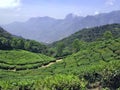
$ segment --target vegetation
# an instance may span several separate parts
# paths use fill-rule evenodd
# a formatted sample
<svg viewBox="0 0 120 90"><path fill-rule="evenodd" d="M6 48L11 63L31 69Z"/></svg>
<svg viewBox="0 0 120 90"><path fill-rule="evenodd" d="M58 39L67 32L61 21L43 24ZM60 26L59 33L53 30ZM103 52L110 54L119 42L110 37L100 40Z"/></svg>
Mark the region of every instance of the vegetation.
<svg viewBox="0 0 120 90"><path fill-rule="evenodd" d="M53 61L55 61L55 59L41 54L38 54L22 50L0 50L0 68L6 70L19 70L34 69L40 67L43 65L44 65Z"/></svg>
<svg viewBox="0 0 120 90"><path fill-rule="evenodd" d="M20 37L14 36L5 31L4 29L0 28L0 49L5 50L20 49L29 51L33 52L46 54L47 51L47 47L44 45L40 43L33 40L30 40L24 39Z"/></svg>
<svg viewBox="0 0 120 90"><path fill-rule="evenodd" d="M56 57L59 57L63 56L63 52L64 44L62 43L58 43L57 48L57 52Z"/></svg>
<svg viewBox="0 0 120 90"><path fill-rule="evenodd" d="M115 24L111 25L107 25L102 27L102 26L98 28L94 28L95 32L92 33L96 35L95 36L94 40L87 42L82 39L76 38L71 41L73 43L67 43L71 45L65 45L68 40L65 42L61 41L54 48L50 48L50 55L57 55L57 57L62 57L59 62L53 58L43 55L39 53L34 53L27 51L18 49L12 50L0 50L0 89L3 90L78 90L95 89L100 88L103 90L119 90L120 88L120 40L119 33L120 29L118 28L119 24ZM101 34L101 38L98 39L96 34L97 30L103 30L97 32L105 32ZM91 29L87 29L89 32L89 30L93 30L93 28ZM83 32L87 32L86 30ZM109 26L109 31L108 29ZM104 29L106 28L107 30Z"/></svg>
<svg viewBox="0 0 120 90"><path fill-rule="evenodd" d="M110 39L109 40L99 41L94 42L87 44L86 44L85 48L87 49L82 49L78 52L69 56L68 56L60 62L54 64L48 67L36 69L32 70L33 69L27 70L22 70L14 72L12 71L4 71L4 69L0 71L1 73L0 77L1 79L1 88L12 88L10 89L19 88L27 88L33 90L33 89L40 90L44 89L51 90L51 88L54 90L60 89L61 90L65 89L66 90L72 90L72 88L74 88L73 90L81 90L81 87L83 90L86 88L96 88L100 86L104 88L109 88L115 90L120 87L120 68L120 56L119 58L120 52L118 52L120 49L120 39L113 39L115 40Z"/></svg>
<svg viewBox="0 0 120 90"><path fill-rule="evenodd" d="M66 38L64 38L64 39L53 43L48 46L51 48L52 48L53 52L56 53L56 48L58 44L59 43L63 43L64 45L63 55L72 55L70 54L74 53L75 49L75 47L77 47L79 46L76 45L80 43L75 44L76 40L79 40L81 42L82 40L82 43L89 42L93 42L97 40L102 40L106 38L115 38L113 39L118 38L120 37L120 24L111 24L109 25L110 24L102 26L91 28L86 28L79 31ZM81 48L84 48L82 45ZM73 47L73 43L74 41L74 45ZM79 51L79 48L78 47L78 51ZM111 35L112 33L112 37ZM53 53L52 55L54 55ZM106 37L103 37L104 36Z"/></svg>

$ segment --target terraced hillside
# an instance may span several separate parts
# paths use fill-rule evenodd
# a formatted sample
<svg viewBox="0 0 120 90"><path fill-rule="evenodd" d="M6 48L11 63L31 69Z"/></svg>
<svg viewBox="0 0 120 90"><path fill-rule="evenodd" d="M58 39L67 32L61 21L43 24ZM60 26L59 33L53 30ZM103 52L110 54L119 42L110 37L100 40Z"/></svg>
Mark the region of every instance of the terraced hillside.
<svg viewBox="0 0 120 90"><path fill-rule="evenodd" d="M74 74L73 73L77 75L84 72L85 73L89 73L98 72L103 70L107 68L109 69L116 68L114 67L118 68L119 71L120 69L116 66L119 66L120 68L120 39L114 39L116 40L108 39L110 40L98 41L85 44L83 49L82 49L78 52L68 56L65 59L64 58L62 62L55 64L48 68L46 69L45 73L47 70L48 69L49 70L54 68L54 73L61 73L66 74L70 73Z"/></svg>
<svg viewBox="0 0 120 90"><path fill-rule="evenodd" d="M95 89L102 90L119 90L120 88L120 37L115 37L112 31L111 33L108 29L102 36L102 38L92 42L82 42L78 40L77 41L77 47L74 47L78 50L76 51L72 51L74 52L70 54L72 55L68 55L62 59L57 60L51 57L46 56L39 53L35 53L23 50L17 49L4 50L0 50L0 90L91 90ZM62 47L58 48L58 51L63 52L59 49L63 49L62 43L61 45ZM117 28L115 29L116 32L116 29L119 31L120 29ZM4 41L4 39L1 40ZM33 49L36 50L36 48ZM32 45L34 44L29 44Z"/></svg>
<svg viewBox="0 0 120 90"><path fill-rule="evenodd" d="M94 88L108 88L113 90L117 90L120 86L120 42L120 38L116 39L110 39L102 41L97 41L85 44L85 48L80 50L79 52L73 54L68 56L61 61L60 62L56 62L53 64L47 67L40 68L27 70L20 70L15 72L11 71L7 71L3 69L0 70L1 76L0 74L1 81L0 83L2 83L1 86L3 88L8 88L7 85L13 89L14 88L18 87L19 89L22 88L29 88L29 90L35 89L44 90L49 90L53 89L54 90L58 90L58 88L61 90L65 89L66 90L84 90L88 89L92 90ZM20 61L13 63L20 65L17 63ZM3 83L5 83L7 84L5 87ZM23 62L20 64L26 63L26 62L27 61ZM37 58L38 58L36 55L34 56ZM14 84L15 82L15 86Z"/></svg>
<svg viewBox="0 0 120 90"><path fill-rule="evenodd" d="M41 67L43 65L47 64L51 62L54 62L55 60L56 59L40 54L38 54L22 50L0 50L0 69L7 70L22 70L31 69L35 69Z"/></svg>
<svg viewBox="0 0 120 90"><path fill-rule="evenodd" d="M88 88L92 88L97 86L96 84L99 83L99 85L98 86L107 87L112 89L113 87L113 90L116 90L116 88L120 87L120 52L120 39L113 39L115 40L109 39L110 40L98 41L86 44L84 49L79 51L79 52L69 56L66 58L62 60L64 61L51 65L53 66L48 67L44 69L41 69L43 75L44 74L48 73L52 75L57 74L64 74L69 75L73 74L73 75L81 77L79 78L84 78L88 83ZM36 70L35 72L37 72L40 70ZM28 72L31 73L32 71ZM91 84L92 82L93 84L93 85Z"/></svg>

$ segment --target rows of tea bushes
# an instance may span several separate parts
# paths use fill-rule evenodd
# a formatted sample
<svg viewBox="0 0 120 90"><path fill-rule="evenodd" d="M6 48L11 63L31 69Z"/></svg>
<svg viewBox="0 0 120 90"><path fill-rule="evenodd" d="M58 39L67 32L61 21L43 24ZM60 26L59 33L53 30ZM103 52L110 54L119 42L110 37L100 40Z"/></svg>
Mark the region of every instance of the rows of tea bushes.
<svg viewBox="0 0 120 90"><path fill-rule="evenodd" d="M70 74L74 74L76 76L80 76L78 77L83 78L88 81L88 86L86 87L93 87L91 88L95 87L91 85L92 83L96 85L97 82L99 82L99 86L102 86L104 88L109 88L115 90L120 87L120 39L108 39L110 40L98 41L89 43L86 45L86 49L82 49L78 52L69 56L68 56L62 61L52 65L49 67L44 68L36 70L35 69L34 73L38 74L45 75L65 74L69 75ZM34 72L32 71L30 70L31 71L26 71L27 73L32 74Z"/></svg>
<svg viewBox="0 0 120 90"><path fill-rule="evenodd" d="M13 69L18 70L20 70L33 69L41 67L43 65L47 64L51 62L54 62L55 60L54 58L50 57L40 54L36 53L38 54L22 50L0 50L0 69L11 70L15 70Z"/></svg>
<svg viewBox="0 0 120 90"><path fill-rule="evenodd" d="M57 75L53 76L45 77L44 79L40 79L40 78L36 80L28 79L24 80L26 79L18 79L3 81L2 79L0 82L0 89L5 90L82 90L80 89L84 90L85 90L85 89L87 82L84 80L82 79L81 81L77 76L71 75Z"/></svg>
<svg viewBox="0 0 120 90"><path fill-rule="evenodd" d="M13 89L22 90L86 90L86 88L91 89L100 87L108 90L119 90L120 86L120 38L118 39L110 39L102 41L97 41L85 44L84 46L85 48L84 49L80 49L78 52L68 56L61 61L53 64L51 66L42 68L26 70L22 70L14 72L12 71L0 70L0 80L1 78L0 84L0 88L4 90L15 90ZM27 63L26 65L29 65L28 62L25 61L21 63L18 61L16 61L13 65L18 65L24 66L24 63ZM32 61L32 57L30 57L30 61ZM11 62L6 62L9 63L11 66ZM6 55L8 53L7 51ZM2 57L5 55L1 56Z"/></svg>

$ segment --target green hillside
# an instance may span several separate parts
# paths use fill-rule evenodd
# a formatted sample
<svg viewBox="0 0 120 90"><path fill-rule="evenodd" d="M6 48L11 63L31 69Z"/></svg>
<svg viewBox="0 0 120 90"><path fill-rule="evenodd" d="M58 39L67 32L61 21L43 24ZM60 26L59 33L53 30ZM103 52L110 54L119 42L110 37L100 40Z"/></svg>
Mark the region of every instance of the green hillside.
<svg viewBox="0 0 120 90"><path fill-rule="evenodd" d="M38 54L22 50L0 50L0 69L11 70L19 70L34 69L40 67L45 64L49 63L53 61L55 61L55 59L41 54Z"/></svg>
<svg viewBox="0 0 120 90"><path fill-rule="evenodd" d="M107 24L109 25L105 25L91 28L86 28L79 31L75 33L70 36L59 41L53 43L49 45L50 49L51 52L53 56L56 56L57 52L56 50L57 50L58 45L62 43L64 45L63 52L61 56L63 57L64 56L69 55L75 52L73 51L74 47L73 45L76 40L78 40L83 43L84 41L84 43L87 42L92 42L98 40L102 40L104 39L103 34L107 31L112 33L113 38L117 38L120 37L120 24Z"/></svg>
<svg viewBox="0 0 120 90"><path fill-rule="evenodd" d="M91 42L82 41L77 38L74 37L75 40L74 43L67 43L71 45L63 44L65 43L60 41L59 45L58 43L54 48L49 48L54 50L55 51L56 51L59 58L57 59L52 58L39 53L35 53L23 50L16 48L9 50L0 50L0 90L95 90L99 90L99 88L101 88L100 90L120 90L120 38L119 33L120 29L118 28L119 24L113 24L112 26L108 25L99 27L94 30L100 30L99 32L102 32L101 30L105 30L101 35L102 36L98 39L97 37ZM63 58L63 52L64 54L67 50L72 52L71 55L67 54ZM54 52L50 51L50 55L54 54ZM86 29L88 30L92 30L94 29ZM60 56L62 56L62 59L59 57ZM108 29L110 30L106 30L105 29L105 28ZM32 43L30 46L33 45Z"/></svg>
<svg viewBox="0 0 120 90"><path fill-rule="evenodd" d="M32 40L25 39L21 37L15 36L9 33L2 28L0 26L0 49L3 50L7 50L20 49L29 51L33 52L46 54L47 50L47 47L44 45L36 41Z"/></svg>
<svg viewBox="0 0 120 90"><path fill-rule="evenodd" d="M115 90L120 87L120 52L120 38L118 39L111 40L111 39L103 41L98 41L86 44L85 47L85 49L81 50L78 52L69 56L68 56L60 62L52 65L51 66L44 69L42 69L34 71L35 72L38 74L41 74L39 73L46 74L47 76L48 72L50 75L63 74L68 75L72 75L70 74L77 76L81 79L85 79L87 83L87 87L89 88L96 87L98 83L103 87L111 88L110 90L112 89ZM32 71L28 71L28 73L32 74ZM40 72L38 73L38 71L42 71ZM84 82L83 82L81 83L86 83Z"/></svg>
<svg viewBox="0 0 120 90"><path fill-rule="evenodd" d="M13 36L11 34L6 31L2 28L0 26L0 37L11 38Z"/></svg>
<svg viewBox="0 0 120 90"><path fill-rule="evenodd" d="M107 24L109 25L100 26L92 28L86 28L79 31L64 39L53 43L53 44L50 45L53 47L57 44L57 43L62 42L67 46L70 46L72 42L76 39L78 39L84 41L90 42L95 41L100 38L102 38L103 34L107 31L108 31L112 32L114 37L116 38L120 37L120 24Z"/></svg>
<svg viewBox="0 0 120 90"><path fill-rule="evenodd" d="M68 90L72 90L72 89L73 88L78 88L73 90L81 90L86 90L86 88L96 88L100 86L103 88L109 88L115 90L120 87L120 42L120 38L116 39L110 39L102 41L97 41L85 44L85 48L76 53L73 54L68 56L61 61L60 62L56 62L53 64L47 67L42 67L35 69L25 70L21 70L14 72L12 71L0 70L1 74L0 76L2 81L0 82L3 88L8 88L6 85L5 87L3 83L5 83L10 87L13 88L29 88L30 90L40 88L38 89L42 90L42 88L45 88L45 90L51 90L53 87L53 90L59 90L56 88L60 88L60 90L64 90L62 89ZM7 84L5 80L9 80L9 82ZM39 57L35 55L35 59ZM24 52L26 51L21 51ZM14 84L15 82L15 86Z"/></svg>
<svg viewBox="0 0 120 90"><path fill-rule="evenodd" d="M68 56L61 62L52 66L51 67L55 69L55 72L53 73L65 73L65 74L69 73L73 73L77 75L84 72L85 73L92 73L97 71L98 72L99 72L104 69L106 68L111 69L112 65L113 66L117 68L119 68L116 66L120 65L120 38L118 39L116 39L112 40L112 39L101 41L97 41L85 44L84 45L84 49L82 49L76 53L73 54ZM50 67L49 68L47 69L50 69Z"/></svg>

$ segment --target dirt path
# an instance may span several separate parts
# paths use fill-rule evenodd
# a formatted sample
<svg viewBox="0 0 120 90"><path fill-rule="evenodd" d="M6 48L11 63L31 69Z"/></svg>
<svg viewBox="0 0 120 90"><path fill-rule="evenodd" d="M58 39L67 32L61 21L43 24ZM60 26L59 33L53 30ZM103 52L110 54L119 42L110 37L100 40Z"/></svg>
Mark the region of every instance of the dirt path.
<svg viewBox="0 0 120 90"><path fill-rule="evenodd" d="M33 69L44 68L45 68L50 66L54 64L62 61L64 59L58 59L56 60L51 62L45 65L39 66L36 68ZM8 71L14 71L12 72L21 71L16 69L16 68L12 69L8 69ZM31 70L29 69L23 69L26 70Z"/></svg>
<svg viewBox="0 0 120 90"><path fill-rule="evenodd" d="M95 87L97 88L87 89L88 90L102 90L102 88L100 87Z"/></svg>
<svg viewBox="0 0 120 90"><path fill-rule="evenodd" d="M54 62L52 62L46 65L44 65L38 68L43 68L48 67L58 62L61 62L62 60L63 59L59 59Z"/></svg>

